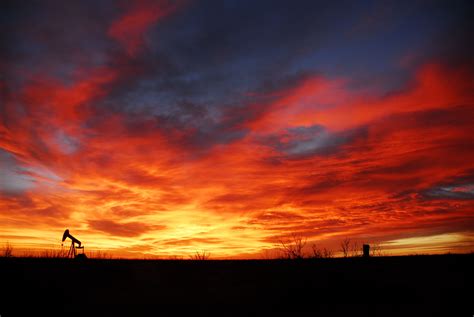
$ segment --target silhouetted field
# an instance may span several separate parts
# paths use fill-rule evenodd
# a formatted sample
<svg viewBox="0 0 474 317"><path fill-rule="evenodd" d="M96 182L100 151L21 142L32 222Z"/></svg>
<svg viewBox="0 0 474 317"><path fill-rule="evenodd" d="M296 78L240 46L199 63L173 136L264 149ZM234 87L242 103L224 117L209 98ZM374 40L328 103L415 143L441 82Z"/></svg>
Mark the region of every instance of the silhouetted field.
<svg viewBox="0 0 474 317"><path fill-rule="evenodd" d="M34 316L46 316L60 313L65 316L84 315L130 316L143 315L168 316L183 313L194 315L279 315L298 316L297 312L307 312L311 316L433 316L471 316L474 312L472 274L474 255L465 255L422 256L303 260L219 261L89 260L83 262L64 259L13 258L0 259L0 281L3 294L0 299L0 315L4 317L20 315L32 311Z"/></svg>

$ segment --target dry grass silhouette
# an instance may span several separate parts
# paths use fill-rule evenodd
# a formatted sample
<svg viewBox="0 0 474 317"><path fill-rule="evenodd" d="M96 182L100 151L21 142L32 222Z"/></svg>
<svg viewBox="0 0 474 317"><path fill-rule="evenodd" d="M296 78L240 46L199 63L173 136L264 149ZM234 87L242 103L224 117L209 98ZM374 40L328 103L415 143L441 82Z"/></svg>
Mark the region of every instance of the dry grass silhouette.
<svg viewBox="0 0 474 317"><path fill-rule="evenodd" d="M8 241L4 246L1 251L1 256L6 258L13 257L13 248L12 246Z"/></svg>
<svg viewBox="0 0 474 317"><path fill-rule="evenodd" d="M39 254L38 257L43 258L66 258L67 256L67 251L63 249L44 249L46 250L42 250Z"/></svg>
<svg viewBox="0 0 474 317"><path fill-rule="evenodd" d="M109 260L114 258L110 253L100 250L95 250L93 251L89 251L87 256L92 259L100 259Z"/></svg>
<svg viewBox="0 0 474 317"><path fill-rule="evenodd" d="M210 252L202 251L196 251L195 254L194 254L189 257L193 260L208 260L210 257Z"/></svg>

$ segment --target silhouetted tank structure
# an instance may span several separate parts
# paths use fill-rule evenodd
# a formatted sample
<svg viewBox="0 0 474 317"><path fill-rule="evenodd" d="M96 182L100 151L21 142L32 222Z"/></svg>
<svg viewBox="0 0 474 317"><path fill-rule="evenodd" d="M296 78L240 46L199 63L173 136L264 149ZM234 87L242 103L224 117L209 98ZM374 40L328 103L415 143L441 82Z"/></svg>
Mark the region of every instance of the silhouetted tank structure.
<svg viewBox="0 0 474 317"><path fill-rule="evenodd" d="M363 257L370 257L370 245L368 244L363 244Z"/></svg>

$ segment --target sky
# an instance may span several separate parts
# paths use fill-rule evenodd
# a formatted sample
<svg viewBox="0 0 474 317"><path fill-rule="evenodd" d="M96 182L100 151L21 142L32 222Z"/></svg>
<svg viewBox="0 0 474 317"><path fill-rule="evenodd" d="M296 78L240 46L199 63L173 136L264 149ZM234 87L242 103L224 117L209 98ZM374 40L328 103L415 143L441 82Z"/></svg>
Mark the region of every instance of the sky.
<svg viewBox="0 0 474 317"><path fill-rule="evenodd" d="M359 243L380 244L389 255L474 251L474 96L473 1L157 1L49 1L4 1L0 3L0 238L0 244L9 243L17 250L39 250L60 246L62 234L66 228L84 244L86 251L101 250L120 257L186 257L197 252L210 252L213 258L262 258L278 249L279 242L302 236L308 244L338 252L340 242L346 238Z"/></svg>

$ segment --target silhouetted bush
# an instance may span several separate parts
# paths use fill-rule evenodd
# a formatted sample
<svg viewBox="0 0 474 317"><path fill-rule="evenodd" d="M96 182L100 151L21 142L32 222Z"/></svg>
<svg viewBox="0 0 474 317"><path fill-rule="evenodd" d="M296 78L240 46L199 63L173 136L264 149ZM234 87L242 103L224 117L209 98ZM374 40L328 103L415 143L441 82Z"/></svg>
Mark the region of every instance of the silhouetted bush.
<svg viewBox="0 0 474 317"><path fill-rule="evenodd" d="M341 250L342 253L345 258L349 256L351 240L348 238L344 238L346 239L342 240L340 244Z"/></svg>
<svg viewBox="0 0 474 317"><path fill-rule="evenodd" d="M312 258L332 258L333 256L333 251L326 248L320 249L314 244L312 246L313 255L312 253Z"/></svg>
<svg viewBox="0 0 474 317"><path fill-rule="evenodd" d="M385 256L385 252L384 252L382 247L380 243L378 242L374 243L373 242L370 246L370 255L373 256Z"/></svg>
<svg viewBox="0 0 474 317"><path fill-rule="evenodd" d="M1 256L4 257L13 257L13 248L12 246L8 241L2 249Z"/></svg>
<svg viewBox="0 0 474 317"><path fill-rule="evenodd" d="M191 259L194 260L208 260L210 256L210 252L202 251L196 251L195 254L190 256Z"/></svg>
<svg viewBox="0 0 474 317"><path fill-rule="evenodd" d="M294 234L293 234L290 240L284 241L280 241L281 246L279 251L283 253L283 257L287 259L303 259L304 257L304 253L303 249L306 244L306 238L302 239L304 238L298 235Z"/></svg>
<svg viewBox="0 0 474 317"><path fill-rule="evenodd" d="M358 244L360 243L356 241L353 241L350 248L350 256L353 257L358 257L362 256L363 252L362 251L362 246Z"/></svg>
<svg viewBox="0 0 474 317"><path fill-rule="evenodd" d="M357 241L353 241L349 238L345 238L345 239L341 241L340 246L343 257L347 258L348 257L358 257L362 256L362 247Z"/></svg>

